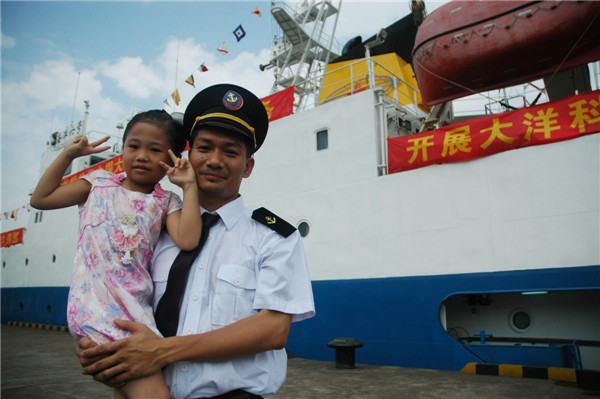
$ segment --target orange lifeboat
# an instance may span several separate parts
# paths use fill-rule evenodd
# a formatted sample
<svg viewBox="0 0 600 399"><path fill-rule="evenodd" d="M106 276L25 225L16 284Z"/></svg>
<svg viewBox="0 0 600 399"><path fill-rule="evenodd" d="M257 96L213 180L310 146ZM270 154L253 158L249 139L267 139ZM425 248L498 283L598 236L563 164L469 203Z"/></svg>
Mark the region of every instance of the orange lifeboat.
<svg viewBox="0 0 600 399"><path fill-rule="evenodd" d="M513 85L537 79L550 74L600 59L600 1L554 1L452 1L434 11L424 20L417 33L413 53L413 65L424 104L433 105L475 93Z"/></svg>

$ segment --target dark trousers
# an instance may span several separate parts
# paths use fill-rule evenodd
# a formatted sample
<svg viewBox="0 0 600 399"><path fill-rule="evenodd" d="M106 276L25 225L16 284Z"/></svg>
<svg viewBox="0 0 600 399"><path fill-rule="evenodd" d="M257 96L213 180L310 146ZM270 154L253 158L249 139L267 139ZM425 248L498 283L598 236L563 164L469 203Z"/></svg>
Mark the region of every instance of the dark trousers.
<svg viewBox="0 0 600 399"><path fill-rule="evenodd" d="M207 399L263 399L261 396L255 395L245 391L239 389L221 395L212 397Z"/></svg>

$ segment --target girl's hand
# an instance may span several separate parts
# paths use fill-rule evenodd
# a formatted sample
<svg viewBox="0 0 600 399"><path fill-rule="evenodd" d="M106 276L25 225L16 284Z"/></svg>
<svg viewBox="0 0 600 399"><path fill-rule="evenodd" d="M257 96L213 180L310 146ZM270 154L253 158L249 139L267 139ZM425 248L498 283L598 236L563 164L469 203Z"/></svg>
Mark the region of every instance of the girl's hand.
<svg viewBox="0 0 600 399"><path fill-rule="evenodd" d="M184 158L178 158L169 148L168 152L173 162L173 167L161 161L160 164L167 172L167 176L172 183L184 189L188 185L197 185L196 175L189 161Z"/></svg>
<svg viewBox="0 0 600 399"><path fill-rule="evenodd" d="M66 145L64 149L65 153L72 159L83 156L102 152L111 148L110 146L97 147L104 143L110 139L110 135L89 144L86 136L77 136L74 140Z"/></svg>

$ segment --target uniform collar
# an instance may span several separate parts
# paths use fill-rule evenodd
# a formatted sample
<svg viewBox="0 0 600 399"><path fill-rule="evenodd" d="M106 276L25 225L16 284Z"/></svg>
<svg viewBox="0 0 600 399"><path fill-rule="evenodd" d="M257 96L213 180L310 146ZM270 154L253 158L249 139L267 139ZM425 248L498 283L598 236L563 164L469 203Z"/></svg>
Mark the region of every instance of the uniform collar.
<svg viewBox="0 0 600 399"><path fill-rule="evenodd" d="M213 213L218 214L225 225L226 229L229 230L234 227L240 218L245 208L241 195L239 197L232 201L224 205ZM205 208L201 207L201 213L207 212Z"/></svg>

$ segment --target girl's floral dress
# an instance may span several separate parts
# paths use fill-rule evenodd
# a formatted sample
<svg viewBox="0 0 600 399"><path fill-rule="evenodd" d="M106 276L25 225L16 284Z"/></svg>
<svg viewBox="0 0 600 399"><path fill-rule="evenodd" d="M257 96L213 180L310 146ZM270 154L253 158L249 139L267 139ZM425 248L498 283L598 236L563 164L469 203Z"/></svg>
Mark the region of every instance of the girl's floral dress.
<svg viewBox="0 0 600 399"><path fill-rule="evenodd" d="M67 320L71 333L78 337L87 336L99 344L123 338L131 334L113 324L114 319L122 319L144 323L158 334L152 310L153 283L147 266L151 258L161 230L169 213L181 209L182 201L176 194L163 190L158 183L150 195L125 189L120 185L125 178L125 174L114 174L99 169L83 177L92 184L88 199L80 208L80 220L79 235L69 295Z"/></svg>

